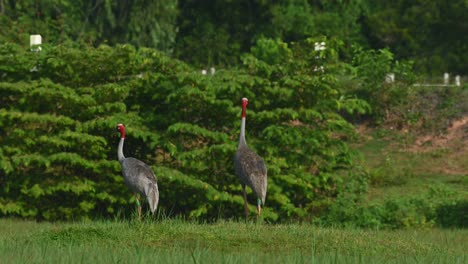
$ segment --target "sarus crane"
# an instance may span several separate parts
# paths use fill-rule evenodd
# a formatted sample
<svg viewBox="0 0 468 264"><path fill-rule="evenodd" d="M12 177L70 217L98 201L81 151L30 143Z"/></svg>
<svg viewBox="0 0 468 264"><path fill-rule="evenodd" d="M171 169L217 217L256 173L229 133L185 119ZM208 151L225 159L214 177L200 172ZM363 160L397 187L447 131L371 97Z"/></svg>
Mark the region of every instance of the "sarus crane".
<svg viewBox="0 0 468 264"><path fill-rule="evenodd" d="M265 199L267 191L267 168L262 158L248 147L245 138L246 109L248 102L248 98L242 98L242 108L241 123L239 143L234 159L234 163L236 175L240 178L243 191L244 205L245 216L247 220L249 214L246 190L246 186L249 186L255 194L257 198L257 216L260 217L262 207L265 203Z"/></svg>
<svg viewBox="0 0 468 264"><path fill-rule="evenodd" d="M125 126L122 124L118 124L117 129L120 133L120 140L117 153L119 162L120 162L124 179L126 184L131 191L133 191L137 202L139 219L141 220L142 209L139 195L144 196L148 201L151 212L154 214L157 208L159 200L159 194L157 182L155 175L149 166L140 160L130 157L126 158L123 153L123 147L126 134L125 131Z"/></svg>

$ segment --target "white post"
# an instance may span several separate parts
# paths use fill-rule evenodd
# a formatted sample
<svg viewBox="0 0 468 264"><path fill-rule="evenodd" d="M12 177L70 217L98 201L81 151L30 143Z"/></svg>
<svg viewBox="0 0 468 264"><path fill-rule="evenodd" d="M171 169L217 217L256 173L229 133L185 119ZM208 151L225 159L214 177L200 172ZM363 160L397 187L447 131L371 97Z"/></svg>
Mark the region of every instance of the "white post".
<svg viewBox="0 0 468 264"><path fill-rule="evenodd" d="M444 73L444 85L448 85L449 83L449 82L450 76L449 78L449 73Z"/></svg>
<svg viewBox="0 0 468 264"><path fill-rule="evenodd" d="M395 80L395 74L393 73L388 73L385 78L385 81L388 83L393 83Z"/></svg>
<svg viewBox="0 0 468 264"><path fill-rule="evenodd" d="M42 43L42 39L41 35L37 35L39 34L35 35L30 35L30 45L31 51L35 52L40 51L41 51L41 46L40 46Z"/></svg>
<svg viewBox="0 0 468 264"><path fill-rule="evenodd" d="M457 86L461 86L460 75L456 75L455 80L455 85Z"/></svg>

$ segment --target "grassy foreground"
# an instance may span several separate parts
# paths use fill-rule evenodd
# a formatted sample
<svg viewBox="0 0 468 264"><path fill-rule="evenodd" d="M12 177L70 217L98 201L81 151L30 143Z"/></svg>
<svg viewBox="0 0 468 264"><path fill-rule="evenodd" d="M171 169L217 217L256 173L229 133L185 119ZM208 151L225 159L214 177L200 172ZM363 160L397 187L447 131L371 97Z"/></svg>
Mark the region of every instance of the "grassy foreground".
<svg viewBox="0 0 468 264"><path fill-rule="evenodd" d="M468 230L449 230L431 229L386 231L322 228L304 224L287 224L277 225L231 222L220 222L213 224L198 224L180 220L144 221L96 221L73 223L40 223L10 219L0 219L0 255L3 263L467 263Z"/></svg>

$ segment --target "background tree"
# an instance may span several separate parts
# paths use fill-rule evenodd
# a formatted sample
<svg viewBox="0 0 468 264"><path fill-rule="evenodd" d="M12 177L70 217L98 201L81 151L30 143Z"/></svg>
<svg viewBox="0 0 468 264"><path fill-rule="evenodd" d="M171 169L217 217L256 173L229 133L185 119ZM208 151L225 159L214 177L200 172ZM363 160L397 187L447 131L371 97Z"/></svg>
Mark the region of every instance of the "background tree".
<svg viewBox="0 0 468 264"><path fill-rule="evenodd" d="M129 46L112 49L105 47L98 48L69 49L62 46L54 47L44 47L40 53L34 53L14 45L1 45L0 50L1 71L0 94L0 140L1 144L0 177L2 183L0 191L0 214L51 220L85 218L115 214L120 209L127 206L124 189L120 188L123 183L115 159L114 136L116 131L112 127L119 122L128 123L139 132L131 133L135 141L145 138L148 143L158 135L149 132L141 125L139 117L131 113L126 114L126 106L122 101L128 94L128 79L120 78L133 73L137 69L130 67L136 51Z"/></svg>
<svg viewBox="0 0 468 264"><path fill-rule="evenodd" d="M191 64L198 66L227 65L234 65L240 62L239 59L240 54L247 51L253 43L253 37L262 32L269 21L269 9L271 4L266 1L248 0L224 1L203 1L181 0L179 4L180 15L178 19L179 31L176 42L176 51L175 55L179 58Z"/></svg>
<svg viewBox="0 0 468 264"><path fill-rule="evenodd" d="M394 3L363 1L252 1L240 0L209 4L205 2L186 1L157 3L142 1L58 1L1 1L0 66L0 214L45 219L66 219L114 215L118 209L129 206L129 193L124 193L115 155L118 136L114 129L116 123L125 123L132 137L126 151L152 165L161 183L161 209L189 217L209 219L236 217L242 205L241 191L232 167L239 126L239 99L249 97L249 145L264 157L268 165L270 180L265 217L271 221L294 218L308 221L326 213L337 197L346 200L341 182L345 179L362 180L354 171L353 155L344 140L353 136L353 126L347 121L372 111L373 121L389 117L389 106L407 100L407 85L413 82L412 64L403 62L403 58L423 58L416 64L420 71L434 72L447 69L445 62L455 71L461 71L466 67L465 57L459 55L466 48L462 37L443 42L437 35L449 39L467 35L465 24L455 25L455 18L462 18L467 4L459 0L444 6L437 1L410 3L404 0ZM46 44L40 53L30 52L28 40L31 33L42 33ZM201 75L200 67L218 66L215 74ZM386 74L391 71L397 74L397 82L390 84L384 82ZM326 42L326 49L315 50L315 42ZM376 50L366 48L377 47L389 47Z"/></svg>
<svg viewBox="0 0 468 264"><path fill-rule="evenodd" d="M271 2L265 1L239 0L238 1L220 2L214 3L190 1L180 1L179 7L181 11L179 18L180 31L177 38L176 56L181 59L197 66L214 65L234 65L239 63L240 54L248 52L257 39L264 37L273 38L278 38L286 42L299 42L309 37L315 37L323 35L340 38L348 42L365 42L361 34L361 27L358 22L364 11L364 3L357 1L346 2L338 1L320 1L286 0Z"/></svg>
<svg viewBox="0 0 468 264"><path fill-rule="evenodd" d="M462 74L468 71L468 62L462 54L466 54L468 37L468 27L464 22L464 16L468 11L468 2L461 0L447 2L438 0L424 1L408 1L403 0L394 2L377 1L372 5L368 4L370 11L363 21L366 28L365 33L368 37L371 47L376 48L388 47L396 54L397 59L411 59L415 61L416 69L420 72L425 72L438 75L442 72L448 71Z"/></svg>
<svg viewBox="0 0 468 264"><path fill-rule="evenodd" d="M160 2L140 0L118 1L76 1L58 0L56 1L10 1L4 5L4 15L0 21L7 32L0 35L3 40L26 44L29 39L29 34L41 34L47 43L61 43L68 40L86 43L96 46L102 43L114 45L120 43L130 43L138 47L143 46L157 48L168 53L172 51L177 30L176 20L178 12L177 7L177 0Z"/></svg>
<svg viewBox="0 0 468 264"><path fill-rule="evenodd" d="M468 8L466 1L458 0L447 3L441 0L399 1L394 2L359 0L312 1L296 0L267 1L259 0L238 0L219 2L204 2L188 0L158 2L142 0L114 1L81 1L56 0L52 1L2 1L0 21L1 28L0 41L28 44L29 34L41 34L47 43L62 43L69 40L98 46L103 43L111 45L129 43L135 46L156 48L197 67L234 66L240 64L242 53L248 53L257 40L263 37L282 40L287 43L300 42L309 37L326 36L330 38L337 37L345 42L340 51L346 59L351 60L353 44L375 49L388 48L398 60L414 60L416 70L421 73L438 74L448 71L463 74L467 71L466 52L468 29L465 23L461 23Z"/></svg>
<svg viewBox="0 0 468 264"><path fill-rule="evenodd" d="M117 123L125 123L130 135L126 150L127 156L137 156L152 166L159 178L161 210L199 219L216 219L221 215L226 218L238 216L243 205L241 188L234 173L232 161L237 143L239 126L239 101L244 95L250 98L248 139L250 146L263 156L269 168L269 194L264 216L272 222L289 217L309 219L320 213L340 191L336 187L341 178L339 171L345 168L352 169L352 153L340 138L352 134L352 126L342 118L339 112L367 111L367 104L359 100L342 98L338 89L336 76L340 70L335 44L330 40L327 51L314 51L314 39L293 48L278 40L260 39L250 55L243 57L244 66L236 69L219 71L214 75L203 75L198 71L153 49L136 49L129 45L114 47L102 46L98 48L66 46L44 46L41 52L35 53L16 45L2 45L0 51L0 103L0 140L1 164L0 174L2 181L0 214L52 220L113 215L119 209L131 205L131 195L124 186L116 155L118 136L114 128Z"/></svg>

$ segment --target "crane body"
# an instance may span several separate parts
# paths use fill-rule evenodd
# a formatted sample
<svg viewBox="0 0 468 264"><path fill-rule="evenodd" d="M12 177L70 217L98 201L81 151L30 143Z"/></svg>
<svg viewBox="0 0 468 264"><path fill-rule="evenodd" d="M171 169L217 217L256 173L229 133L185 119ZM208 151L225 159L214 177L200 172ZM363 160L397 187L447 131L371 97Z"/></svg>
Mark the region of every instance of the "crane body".
<svg viewBox="0 0 468 264"><path fill-rule="evenodd" d="M159 192L156 177L151 168L143 162L135 158L130 157L126 158L123 154L123 147L125 139L125 128L123 124L119 124L116 129L121 133L121 138L118 147L118 159L121 164L123 177L127 186L135 195L137 201L139 218L141 220L141 212L142 208L139 199L138 194L146 198L149 204L151 212L154 214L157 208L159 201Z"/></svg>
<svg viewBox="0 0 468 264"><path fill-rule="evenodd" d="M255 194L257 198L257 215L260 216L261 212L261 207L265 204L265 200L267 192L267 169L264 160L257 154L248 147L245 138L246 106L247 108L248 98L242 98L242 111L241 128L238 148L234 157L234 164L236 175L240 178L243 191L245 216L247 220L249 214L246 190L246 186L249 186Z"/></svg>

